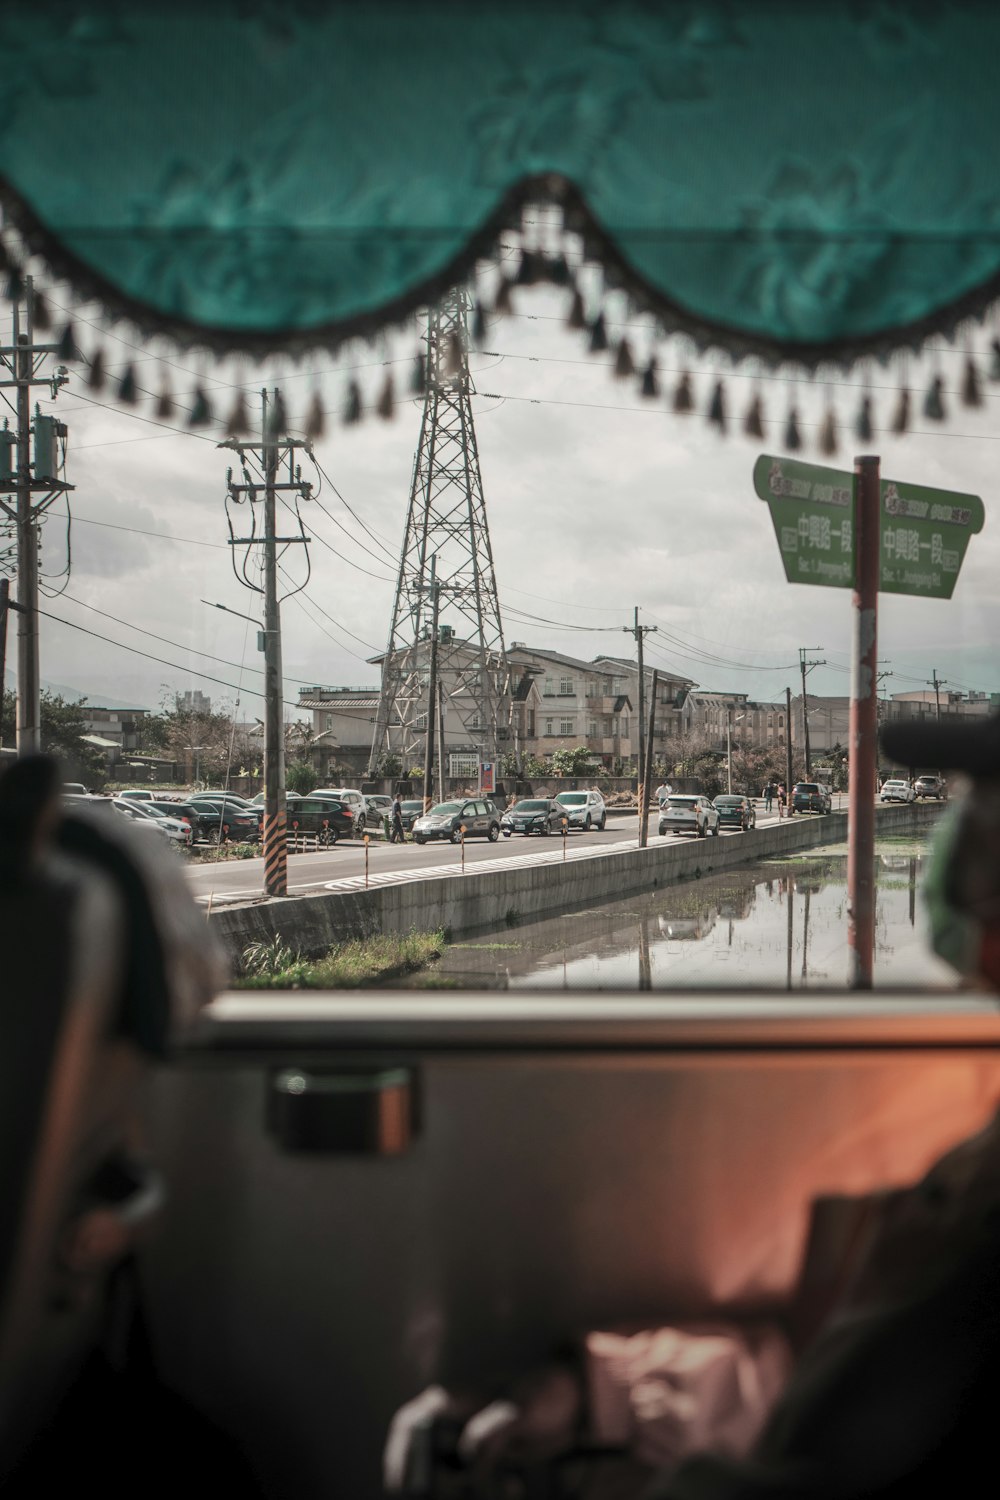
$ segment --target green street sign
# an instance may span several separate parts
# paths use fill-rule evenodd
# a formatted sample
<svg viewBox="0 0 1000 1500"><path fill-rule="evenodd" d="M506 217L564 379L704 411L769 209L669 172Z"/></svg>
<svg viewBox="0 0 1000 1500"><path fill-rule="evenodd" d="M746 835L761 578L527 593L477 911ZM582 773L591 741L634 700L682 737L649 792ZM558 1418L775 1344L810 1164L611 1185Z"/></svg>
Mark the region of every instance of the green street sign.
<svg viewBox="0 0 1000 1500"><path fill-rule="evenodd" d="M850 588L854 582L854 473L763 454L754 465L754 485L757 495L768 504L788 582ZM947 599L952 596L970 536L981 531L985 519L983 501L976 496L932 489L882 478L880 486L880 591Z"/></svg>

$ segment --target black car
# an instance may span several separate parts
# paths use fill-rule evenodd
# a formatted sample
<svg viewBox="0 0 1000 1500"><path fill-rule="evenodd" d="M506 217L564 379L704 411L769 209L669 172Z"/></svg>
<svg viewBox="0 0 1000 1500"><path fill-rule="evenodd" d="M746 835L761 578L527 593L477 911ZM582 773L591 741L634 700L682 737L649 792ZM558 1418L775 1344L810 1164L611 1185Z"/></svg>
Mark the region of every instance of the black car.
<svg viewBox="0 0 1000 1500"><path fill-rule="evenodd" d="M228 794L196 793L187 800L191 806L206 813L212 819L210 836L214 842L235 839L241 841L254 841L260 837L262 810Z"/></svg>
<svg viewBox="0 0 1000 1500"><path fill-rule="evenodd" d="M334 844L341 838L351 838L355 836L355 820L353 810L337 798L322 796L303 796L287 809L287 826L289 837L304 835L315 836L319 844Z"/></svg>
<svg viewBox="0 0 1000 1500"><path fill-rule="evenodd" d="M505 838L516 832L527 836L534 833L545 835L562 832L564 820L568 822L568 810L552 798L526 798L517 803L502 815L501 828Z"/></svg>
<svg viewBox="0 0 1000 1500"><path fill-rule="evenodd" d="M408 799L401 802L401 820L405 831L411 831L414 823L418 817L422 816L424 804L422 799Z"/></svg>
<svg viewBox="0 0 1000 1500"><path fill-rule="evenodd" d="M149 807L162 812L167 815L188 823L192 830L192 842L214 841L219 831L219 816L217 810L211 810L186 800L180 801L165 799L141 803L142 807Z"/></svg>
<svg viewBox="0 0 1000 1500"><path fill-rule="evenodd" d="M821 783L803 782L794 785L792 789L790 812L815 812L828 815L832 810L832 795L828 787Z"/></svg>

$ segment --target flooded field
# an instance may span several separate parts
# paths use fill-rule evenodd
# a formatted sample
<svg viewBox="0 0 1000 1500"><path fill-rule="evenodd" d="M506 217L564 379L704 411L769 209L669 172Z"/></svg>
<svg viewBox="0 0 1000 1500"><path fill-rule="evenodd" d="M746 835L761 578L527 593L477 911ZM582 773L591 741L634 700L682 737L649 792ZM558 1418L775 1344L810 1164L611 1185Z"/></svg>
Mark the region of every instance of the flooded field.
<svg viewBox="0 0 1000 1500"><path fill-rule="evenodd" d="M738 986L797 989L847 985L846 845L761 862L661 890L646 897L632 897L453 944L423 982L438 987L625 989ZM930 953L919 890L926 849L922 839L880 840L877 853L876 985L941 989L954 985L953 971Z"/></svg>

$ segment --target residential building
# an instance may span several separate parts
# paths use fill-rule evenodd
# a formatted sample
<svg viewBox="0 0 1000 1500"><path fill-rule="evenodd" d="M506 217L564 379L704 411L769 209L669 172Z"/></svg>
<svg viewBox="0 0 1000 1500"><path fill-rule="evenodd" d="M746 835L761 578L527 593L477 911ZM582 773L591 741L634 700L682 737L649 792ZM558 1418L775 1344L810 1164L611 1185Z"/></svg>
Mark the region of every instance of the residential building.
<svg viewBox="0 0 1000 1500"><path fill-rule="evenodd" d="M521 753L547 759L556 750L583 747L592 752L595 760L609 767L617 760L627 761L636 753L638 726L628 686L628 675L617 662L588 661L514 641L507 651L513 681L533 680L535 694L525 697L525 715L519 731Z"/></svg>
<svg viewBox="0 0 1000 1500"><path fill-rule="evenodd" d="M347 776L354 782L367 770L379 700L379 688L329 687L317 686L299 689L298 707L312 713L312 738L309 752L321 782L338 781Z"/></svg>
<svg viewBox="0 0 1000 1500"><path fill-rule="evenodd" d="M141 743L143 722L150 710L143 708L107 705L92 705L84 700L78 706L85 725L85 738L98 749L136 751Z"/></svg>

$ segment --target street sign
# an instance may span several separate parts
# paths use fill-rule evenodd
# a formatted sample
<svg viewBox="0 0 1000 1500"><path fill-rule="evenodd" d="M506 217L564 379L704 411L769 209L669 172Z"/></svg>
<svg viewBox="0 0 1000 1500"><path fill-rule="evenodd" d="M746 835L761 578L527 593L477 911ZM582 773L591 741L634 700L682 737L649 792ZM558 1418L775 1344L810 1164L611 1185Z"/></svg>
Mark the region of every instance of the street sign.
<svg viewBox="0 0 1000 1500"><path fill-rule="evenodd" d="M763 454L754 465L754 485L757 495L768 504L788 582L851 588L855 579L855 514L853 473ZM948 599L952 595L971 535L980 532L984 523L984 506L980 497L881 479L879 509L879 591Z"/></svg>
<svg viewBox="0 0 1000 1500"><path fill-rule="evenodd" d="M481 764L480 773L480 791L484 794L493 794L495 790L494 777L494 767L492 762L483 760Z"/></svg>

